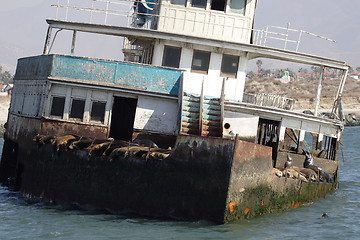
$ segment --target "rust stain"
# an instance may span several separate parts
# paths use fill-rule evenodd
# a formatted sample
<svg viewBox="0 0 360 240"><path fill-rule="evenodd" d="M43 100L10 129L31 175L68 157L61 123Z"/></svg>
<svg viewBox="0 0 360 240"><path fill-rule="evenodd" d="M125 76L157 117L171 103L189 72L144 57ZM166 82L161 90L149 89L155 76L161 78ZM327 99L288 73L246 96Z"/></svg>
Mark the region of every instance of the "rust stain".
<svg viewBox="0 0 360 240"><path fill-rule="evenodd" d="M230 212L231 213L233 214L235 211L236 202L235 201L231 201L228 205Z"/></svg>
<svg viewBox="0 0 360 240"><path fill-rule="evenodd" d="M263 200L261 203L262 206L264 206Z"/></svg>
<svg viewBox="0 0 360 240"><path fill-rule="evenodd" d="M245 215L247 215L249 213L250 209L248 208L246 208L245 211Z"/></svg>
<svg viewBox="0 0 360 240"><path fill-rule="evenodd" d="M295 203L294 208L298 208L300 206L300 202L296 202L298 203Z"/></svg>

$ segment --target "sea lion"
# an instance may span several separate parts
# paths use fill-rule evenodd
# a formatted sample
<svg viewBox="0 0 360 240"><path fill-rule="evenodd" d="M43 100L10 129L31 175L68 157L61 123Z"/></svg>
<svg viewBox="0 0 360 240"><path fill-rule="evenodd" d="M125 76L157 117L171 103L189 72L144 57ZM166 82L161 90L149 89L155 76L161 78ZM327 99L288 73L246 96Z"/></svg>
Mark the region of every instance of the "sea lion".
<svg viewBox="0 0 360 240"><path fill-rule="evenodd" d="M273 168L272 173L272 175L279 177L282 177L283 175L282 171L281 171L278 169L277 168Z"/></svg>
<svg viewBox="0 0 360 240"><path fill-rule="evenodd" d="M154 148L158 148L157 144L151 140L147 139L136 139L132 141L134 142L132 143L135 143L141 146L149 147Z"/></svg>
<svg viewBox="0 0 360 240"><path fill-rule="evenodd" d="M303 173L302 173L295 168L286 168L288 169L284 169L282 173L283 175L284 176L288 178L299 179L305 182L309 182L308 181Z"/></svg>
<svg viewBox="0 0 360 240"><path fill-rule="evenodd" d="M304 168L312 169L317 175L319 180L323 182L323 181L332 183L332 179L330 175L326 172L321 169L320 167L316 166L314 158L311 154L305 153L306 157L304 163Z"/></svg>
<svg viewBox="0 0 360 240"><path fill-rule="evenodd" d="M118 140L114 141L103 153L103 156L107 156L111 155L112 151L116 149L117 148L119 148L129 146L129 142L124 141L120 140Z"/></svg>
<svg viewBox="0 0 360 240"><path fill-rule="evenodd" d="M293 160L292 159L288 154L287 156L287 160L284 165L284 168L288 168L292 167Z"/></svg>
<svg viewBox="0 0 360 240"><path fill-rule="evenodd" d="M66 146L70 140L75 140L79 139L79 137L72 135L64 135L66 136L56 137L51 141L53 145L55 145L58 152L60 150L61 146Z"/></svg>
<svg viewBox="0 0 360 240"><path fill-rule="evenodd" d="M300 171L301 173L305 174L307 179L312 181L316 181L318 180L318 176L315 171L309 168L301 168Z"/></svg>
<svg viewBox="0 0 360 240"><path fill-rule="evenodd" d="M48 143L52 143L50 142L56 137L53 135L43 135L37 134L39 135L36 135L33 139L34 142L38 142L40 144L38 145L43 145Z"/></svg>
<svg viewBox="0 0 360 240"><path fill-rule="evenodd" d="M86 138L82 138L78 140L71 143L68 147L70 149L82 149L90 147L91 145L103 143L104 141L108 141L109 140L95 139Z"/></svg>
<svg viewBox="0 0 360 240"><path fill-rule="evenodd" d="M109 148L112 143L111 141L107 141L107 142L100 143L95 145L92 145L87 148L89 151L89 155L92 156L99 156L103 155L103 154L107 148Z"/></svg>

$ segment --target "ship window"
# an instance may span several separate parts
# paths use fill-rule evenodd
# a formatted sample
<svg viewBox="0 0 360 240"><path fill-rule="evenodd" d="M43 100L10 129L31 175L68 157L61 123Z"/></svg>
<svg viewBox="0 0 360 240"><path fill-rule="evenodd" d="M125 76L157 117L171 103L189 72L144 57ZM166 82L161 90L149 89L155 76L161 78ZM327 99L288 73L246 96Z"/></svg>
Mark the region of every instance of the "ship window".
<svg viewBox="0 0 360 240"><path fill-rule="evenodd" d="M191 5L192 7L203 8L205 9L206 8L207 0L192 0L191 3Z"/></svg>
<svg viewBox="0 0 360 240"><path fill-rule="evenodd" d="M104 119L105 111L106 102L94 102L92 103L91 114L91 121L95 121L99 122L104 123Z"/></svg>
<svg viewBox="0 0 360 240"><path fill-rule="evenodd" d="M164 66L177 68L179 67L181 52L181 48L179 47L165 46L164 51L163 57L163 61L162 65Z"/></svg>
<svg viewBox="0 0 360 240"><path fill-rule="evenodd" d="M246 0L230 0L230 11L231 13L244 14L245 12Z"/></svg>
<svg viewBox="0 0 360 240"><path fill-rule="evenodd" d="M72 101L70 115L69 117L73 119L76 119L82 121L83 119L85 103L85 100L77 99L73 99Z"/></svg>
<svg viewBox="0 0 360 240"><path fill-rule="evenodd" d="M195 72L207 73L208 71L209 66L210 58L211 53L209 52L194 50L193 58L192 62L192 66L191 70Z"/></svg>
<svg viewBox="0 0 360 240"><path fill-rule="evenodd" d="M221 70L221 76L230 77L236 78L236 76L238 69L239 58L238 56L226 55L224 54L223 56Z"/></svg>
<svg viewBox="0 0 360 240"><path fill-rule="evenodd" d="M225 5L226 1L224 0L211 0L211 10L225 11Z"/></svg>
<svg viewBox="0 0 360 240"><path fill-rule="evenodd" d="M178 5L186 6L186 0L171 0L171 2L170 0L171 4Z"/></svg>
<svg viewBox="0 0 360 240"><path fill-rule="evenodd" d="M50 114L52 116L58 117L62 118L63 117L65 102L65 97L57 97L53 96L52 98L52 102Z"/></svg>

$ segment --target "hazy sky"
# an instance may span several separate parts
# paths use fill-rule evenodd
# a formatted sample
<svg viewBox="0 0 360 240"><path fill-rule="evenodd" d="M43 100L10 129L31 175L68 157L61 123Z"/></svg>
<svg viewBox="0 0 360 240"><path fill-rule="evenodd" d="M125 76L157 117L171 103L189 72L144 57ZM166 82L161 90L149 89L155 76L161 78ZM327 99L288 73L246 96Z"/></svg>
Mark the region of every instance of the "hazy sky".
<svg viewBox="0 0 360 240"><path fill-rule="evenodd" d="M255 27L259 28L268 25L272 25L286 27L287 23L291 23L291 28L304 30L336 40L336 43L305 36L300 46L300 51L317 55L334 58L348 62L355 68L360 66L360 32L358 26L359 22L360 1L356 0L267 0L258 0L258 6L255 18ZM55 18L55 9L49 6L58 0L1 0L0 13L0 64L13 72L18 58L33 55L38 55L42 53L47 27L45 18ZM78 33L79 42L76 47L75 54L114 59L119 59L122 55L121 50L122 46L119 38L96 36L94 40L89 40L90 35ZM54 52L62 52L68 54L70 50L71 38L71 33L61 32L54 46ZM264 68L277 67L269 64L264 60ZM69 0L74 3L77 0Z"/></svg>

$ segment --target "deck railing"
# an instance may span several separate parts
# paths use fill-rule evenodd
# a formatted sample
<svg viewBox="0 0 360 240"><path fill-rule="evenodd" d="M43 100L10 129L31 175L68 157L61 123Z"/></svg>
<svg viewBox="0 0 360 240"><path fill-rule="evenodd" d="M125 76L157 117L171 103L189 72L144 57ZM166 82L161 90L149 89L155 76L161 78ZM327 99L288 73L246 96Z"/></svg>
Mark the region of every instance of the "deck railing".
<svg viewBox="0 0 360 240"><path fill-rule="evenodd" d="M243 98L243 102L245 103L249 103L261 106L271 107L283 109L288 110L293 110L295 102L295 100L288 98L285 96L277 95L275 94L257 93L256 94L244 93Z"/></svg>
<svg viewBox="0 0 360 240"><path fill-rule="evenodd" d="M159 3L155 0L52 0L55 2L52 6L56 8L56 14L55 18L59 20L118 26L126 26L151 29L156 29L156 25L159 18ZM229 26L224 24L224 28L231 27L233 32L242 31L253 31L252 44L262 46L274 47L298 52L302 37L305 34L310 36L334 42L334 40L315 34L303 30L291 29L289 24L285 27L267 26L261 29L251 29L236 24ZM199 23L204 29L198 31L207 32L209 27L208 19L199 20L195 18L193 19L186 19L187 22L191 21L195 24ZM161 16L165 21L184 20L184 15L173 15ZM179 5L172 5L164 1L162 4L166 4L175 9Z"/></svg>

